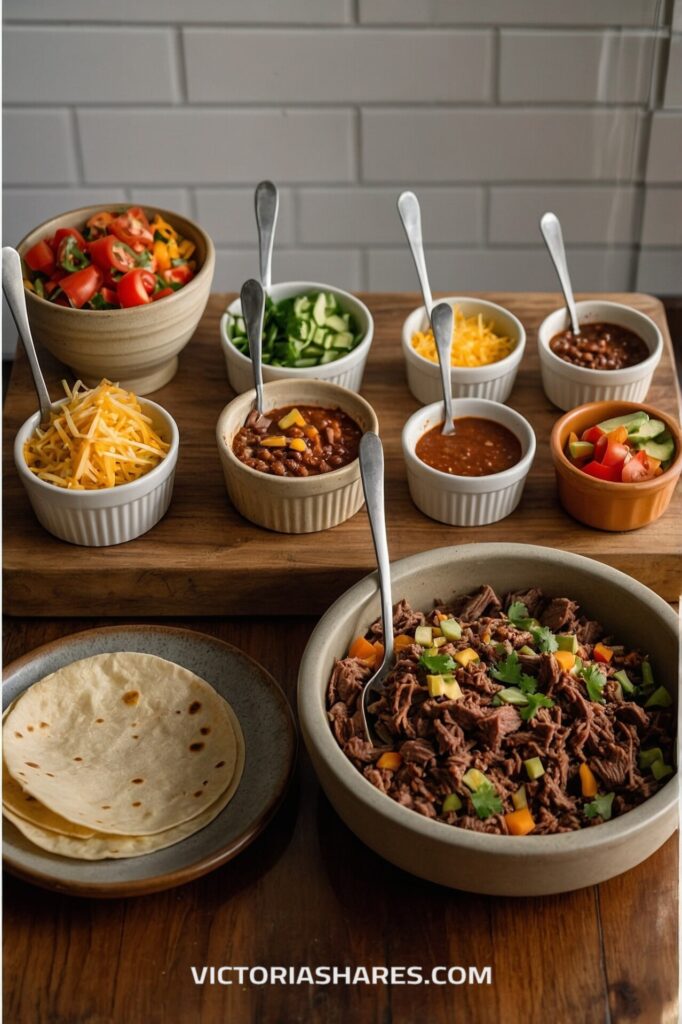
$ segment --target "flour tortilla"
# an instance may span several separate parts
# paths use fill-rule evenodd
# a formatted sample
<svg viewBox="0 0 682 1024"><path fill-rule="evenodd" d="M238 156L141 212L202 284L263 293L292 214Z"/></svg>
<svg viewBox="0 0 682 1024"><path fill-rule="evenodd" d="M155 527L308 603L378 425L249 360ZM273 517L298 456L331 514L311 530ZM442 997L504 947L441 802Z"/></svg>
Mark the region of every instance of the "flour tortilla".
<svg viewBox="0 0 682 1024"><path fill-rule="evenodd" d="M141 856L173 845L195 834L212 822L223 810L235 794L241 781L245 759L245 750L242 732L236 717L230 708L237 737L237 759L232 779L228 787L214 803L192 819L165 831L153 835L139 836L128 836L91 832L89 836L81 836L82 829L72 825L74 832L70 835L37 823L40 819L39 813L31 820L21 817L4 805L3 814L35 845L51 853L67 857L85 860L120 859Z"/></svg>
<svg viewBox="0 0 682 1024"><path fill-rule="evenodd" d="M51 811L23 789L9 773L3 756L2 765L2 800L3 810L12 821L17 817L51 832L59 833L76 837L83 839L91 837L96 834L93 830L73 823Z"/></svg>
<svg viewBox="0 0 682 1024"><path fill-rule="evenodd" d="M98 655L72 663L33 685L17 701L3 723L4 754L8 771L20 787L61 818L93 831L130 837L156 835L189 821L211 808L230 786L238 764L239 746L230 707L210 685L185 668L156 656L133 652Z"/></svg>

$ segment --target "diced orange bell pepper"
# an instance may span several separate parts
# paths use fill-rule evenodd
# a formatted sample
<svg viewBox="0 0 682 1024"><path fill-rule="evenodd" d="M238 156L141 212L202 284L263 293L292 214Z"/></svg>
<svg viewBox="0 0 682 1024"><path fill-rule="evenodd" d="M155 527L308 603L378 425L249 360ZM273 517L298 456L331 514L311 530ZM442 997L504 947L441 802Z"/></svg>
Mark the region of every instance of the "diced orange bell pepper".
<svg viewBox="0 0 682 1024"><path fill-rule="evenodd" d="M376 651L373 645L363 637L359 636L352 642L348 653L348 657L361 659L371 666L373 666L376 658Z"/></svg>
<svg viewBox="0 0 682 1024"><path fill-rule="evenodd" d="M576 657L574 653L563 650L558 650L553 653L554 658L558 661L564 671L568 672L575 666Z"/></svg>
<svg viewBox="0 0 682 1024"><path fill-rule="evenodd" d="M522 836L531 832L535 828L535 823L529 809L526 807L506 814L504 816L507 827L511 835Z"/></svg>
<svg viewBox="0 0 682 1024"><path fill-rule="evenodd" d="M377 768L395 771L399 768L402 762L402 755L398 752L386 752L377 760Z"/></svg>
<svg viewBox="0 0 682 1024"><path fill-rule="evenodd" d="M628 429L622 425L608 433L608 439L613 442L622 443L626 442L628 437Z"/></svg>
<svg viewBox="0 0 682 1024"><path fill-rule="evenodd" d="M382 663L384 657L385 651L384 645L380 641L375 641L372 645L374 649L375 654L374 662L377 667Z"/></svg>
<svg viewBox="0 0 682 1024"><path fill-rule="evenodd" d="M569 434L568 440L568 444L574 443L578 441L579 439L577 434L575 431L571 431Z"/></svg>
<svg viewBox="0 0 682 1024"><path fill-rule="evenodd" d="M394 637L394 651L397 653L404 650L415 643L414 638L404 634Z"/></svg>
<svg viewBox="0 0 682 1024"><path fill-rule="evenodd" d="M579 774L581 785L581 789L583 797L596 797L598 790L597 781L589 766L584 762L580 764Z"/></svg>
<svg viewBox="0 0 682 1024"><path fill-rule="evenodd" d="M157 271L163 271L171 268L171 260L166 242L158 240L153 243L153 255L156 262Z"/></svg>
<svg viewBox="0 0 682 1024"><path fill-rule="evenodd" d="M597 643L593 649L593 654L596 661L607 664L610 662L613 656L613 650L602 643Z"/></svg>

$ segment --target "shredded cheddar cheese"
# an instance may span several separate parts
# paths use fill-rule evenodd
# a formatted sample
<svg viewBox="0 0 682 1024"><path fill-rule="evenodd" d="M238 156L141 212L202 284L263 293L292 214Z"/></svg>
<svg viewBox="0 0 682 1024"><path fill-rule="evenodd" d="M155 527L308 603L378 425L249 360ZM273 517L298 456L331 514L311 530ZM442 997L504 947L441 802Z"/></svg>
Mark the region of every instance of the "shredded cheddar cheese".
<svg viewBox="0 0 682 1024"><path fill-rule="evenodd" d="M451 365L457 367L475 367L487 365L501 360L510 354L514 346L510 338L498 335L493 331L491 322L484 321L482 314L469 317L465 317L459 307L454 305L453 343L451 354ZM432 329L416 332L412 338L412 346L418 354L433 362L438 363L438 356Z"/></svg>
<svg viewBox="0 0 682 1024"><path fill-rule="evenodd" d="M42 480L60 487L77 490L94 490L112 487L137 480L156 466L166 455L170 446L154 431L151 419L144 414L136 396L104 379L95 389L87 389L79 380L72 389L63 381L67 401L51 413L50 425L44 430L39 427L23 448L28 469Z"/></svg>

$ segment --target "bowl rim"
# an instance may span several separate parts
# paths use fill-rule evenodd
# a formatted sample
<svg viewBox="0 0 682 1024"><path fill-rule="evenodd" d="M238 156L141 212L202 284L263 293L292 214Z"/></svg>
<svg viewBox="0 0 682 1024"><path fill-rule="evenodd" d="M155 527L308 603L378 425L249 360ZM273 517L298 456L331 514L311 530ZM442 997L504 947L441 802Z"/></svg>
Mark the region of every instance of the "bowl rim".
<svg viewBox="0 0 682 1024"><path fill-rule="evenodd" d="M172 301L180 298L182 294L191 294L204 283L205 273L215 263L215 249L212 239L195 221L181 213L170 211L152 204L138 204L147 214L149 210L160 215L172 224L174 218L179 218L191 226L202 238L206 246L206 256L201 266L191 281L165 299ZM125 210L137 204L125 202L97 204L76 208L46 219L30 231L17 243L16 247L23 261L28 239L51 223L64 218L82 214L84 218L97 212L121 208ZM111 317L112 313L131 312L147 309L148 303L123 309L102 310L77 309L70 306L58 306L26 288L27 301L35 301L49 308L58 308L62 314L68 315L77 314L87 314L92 319L95 315L101 319Z"/></svg>
<svg viewBox="0 0 682 1024"><path fill-rule="evenodd" d="M458 366L451 366L451 375L461 373L463 377L484 370L490 371L494 367L502 368L499 377L512 368L521 358L527 342L527 332L519 318L507 308L491 301L474 296L442 296L434 300L434 304L446 302L452 305L463 302L471 302L479 305L486 310L498 311L509 317L515 324L518 334L516 342L511 352L503 358L492 363L474 367ZM436 374L440 373L439 364L423 356L414 349L408 336L408 324L417 314L426 315L426 308L424 304L411 311L403 321L402 332L403 348L407 357L412 359L417 366L435 368Z"/></svg>
<svg viewBox="0 0 682 1024"><path fill-rule="evenodd" d="M555 466L577 482L581 482L583 487L601 490L608 494L628 496L653 492L660 489L673 481L682 471L682 428L670 415L649 404L614 399L584 403L564 413L554 424L550 437L550 449ZM644 481L628 483L598 479L587 474L572 464L565 454L560 440L561 434L572 417L586 412L592 408L596 409L612 406L613 415L619 415L614 408L621 409L623 413L629 412L644 411L652 418L661 419L671 431L675 439L676 453L673 462L660 476Z"/></svg>
<svg viewBox="0 0 682 1024"><path fill-rule="evenodd" d="M416 454L416 445L407 440L407 436L413 426L421 419L436 414L444 416L444 403L440 401L422 407L414 412L404 424L401 436L404 455L410 465L427 476L434 485L441 486L450 481L464 489L466 484L476 480L477 488L484 490L488 484L491 489L500 490L515 483L520 479L528 475L536 453L537 440L531 424L522 414L508 405L487 399L471 397L453 398L453 409L456 419L456 407L465 404L481 408L480 418L488 418L510 430L517 438L522 446L527 443L527 450L515 464L497 473L480 476L470 476L448 473L437 469L422 461ZM499 416L501 409L526 433L525 439L501 420ZM466 411L464 415L477 416L475 411Z"/></svg>
<svg viewBox="0 0 682 1024"><path fill-rule="evenodd" d="M355 303L367 317L367 328L356 346L331 364L327 364L330 368L338 366L368 350L374 338L374 318L365 303L354 294L336 286L319 282L291 280L277 282L265 291L281 287L300 287L300 294L313 290L331 292ZM241 301L238 294L228 305L221 316L219 327L222 346L236 361L246 367L252 366L252 359L239 351L227 334L227 326L228 318L234 318L233 307ZM305 379L309 376L313 379L316 372L323 368L321 364L311 367L276 367L263 363L263 370L282 371L283 375L278 380L288 379L289 375L293 378Z"/></svg>
<svg viewBox="0 0 682 1024"><path fill-rule="evenodd" d="M404 806L380 791L353 766L336 741L327 719L324 696L327 680L319 708L315 667L320 663L320 639L338 619L337 605L353 596L356 607L360 607L379 592L375 573L371 573L355 584L333 603L316 625L301 659L297 683L297 702L299 718L304 739L312 745L338 783L380 821L387 816L394 825L430 841L444 841L452 847L517 857L522 848L530 860L552 853L559 857L587 853L619 841L626 841L629 834L668 814L677 805L680 767L667 784L632 810L595 828L586 828L564 833L544 835L530 837L489 834L453 827L444 822L427 818ZM613 585L624 586L654 605L657 612L676 633L678 625L677 616L665 601L638 581L604 563L560 549L537 545L511 543L505 546L505 554L545 562L549 556L560 564L582 567L607 577ZM434 548L391 563L392 575L422 573L443 564L449 554L463 550L473 558L498 551L500 546L492 541L451 547Z"/></svg>
<svg viewBox="0 0 682 1024"><path fill-rule="evenodd" d="M596 385L609 384L616 386L635 381L654 371L661 359L664 344L661 330L651 317L639 310L626 304L608 300L590 299L575 302L580 323L580 312L587 312L586 307L601 307L610 310L623 310L635 318L645 322L654 333L655 343L647 358L631 366L612 370L581 367L563 360L552 351L549 344L551 337L545 338L544 334L549 332L546 326L551 319L561 313L566 313L565 307L558 307L547 315L537 328L537 340L541 358L555 371L579 381Z"/></svg>
<svg viewBox="0 0 682 1024"><path fill-rule="evenodd" d="M150 407L167 424L169 431L169 450L161 461L153 468L136 480L111 487L82 490L62 488L41 479L29 471L23 457L23 445L40 421L40 410L34 413L18 428L13 444L14 462L20 477L26 486L36 488L38 492L54 498L58 501L63 500L68 496L69 503L79 501L86 503L101 495L109 498L114 495L123 495L122 501L115 504L123 504L127 500L133 500L138 496L136 492L149 490L148 484L159 482L171 472L175 464L179 450L179 429L173 416L162 406L144 396L138 396L138 400L144 409ZM54 404L63 405L69 400L65 397Z"/></svg>
<svg viewBox="0 0 682 1024"><path fill-rule="evenodd" d="M219 452L225 456L233 469L242 472L253 482L266 480L269 485L280 489L296 487L300 490L307 488L313 490L320 486L321 481L330 481L340 487L346 484L344 477L356 474L359 470L359 457L328 473L302 477L277 476L256 470L248 466L235 456L231 445L225 441L223 423L231 409L240 403L247 407L256 401L256 393L255 388L237 395L220 412L216 426L216 436ZM357 392L331 381L314 378L309 378L304 382L309 386L320 387L323 392L330 388L330 397L335 394L338 399L338 407L350 417L355 418L342 403L343 398L349 396L363 407L371 424L362 434L372 431L378 433L378 419L375 411L369 402ZM264 397L269 389L280 388L286 384L300 386L301 382L300 378L285 378L267 382L263 384ZM320 408L326 407L321 403ZM316 404L308 402L304 404Z"/></svg>

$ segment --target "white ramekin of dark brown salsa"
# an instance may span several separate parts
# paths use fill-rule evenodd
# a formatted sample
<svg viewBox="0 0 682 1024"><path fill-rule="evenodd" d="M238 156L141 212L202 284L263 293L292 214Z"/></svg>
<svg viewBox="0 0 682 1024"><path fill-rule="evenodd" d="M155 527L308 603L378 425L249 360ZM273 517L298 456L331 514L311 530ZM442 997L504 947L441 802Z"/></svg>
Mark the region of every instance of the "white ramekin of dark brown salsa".
<svg viewBox="0 0 682 1024"><path fill-rule="evenodd" d="M505 405L482 399L455 399L454 404L455 436L443 437L439 433L444 420L443 402L434 403L415 412L403 428L402 443L411 497L418 508L431 518L455 526L479 526L498 521L512 513L520 501L525 481L533 461L536 446L535 435L529 423L517 412Z"/></svg>
<svg viewBox="0 0 682 1024"><path fill-rule="evenodd" d="M543 384L546 395L553 404L564 410L592 401L644 401L654 373L662 354L663 340L657 325L645 314L622 304L599 300L590 300L576 303L582 333L576 338L571 331L567 311L563 308L555 311L544 320L538 331L538 346Z"/></svg>
<svg viewBox="0 0 682 1024"><path fill-rule="evenodd" d="M234 506L247 519L265 528L284 533L303 533L320 531L337 525L356 513L364 503L357 454L360 437L367 430L378 432L378 421L372 407L356 393L333 383L316 380L289 379L264 385L264 418L254 413L255 390L238 396L223 409L217 424L216 435L227 491Z"/></svg>

